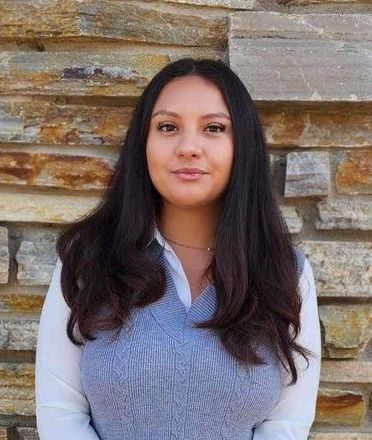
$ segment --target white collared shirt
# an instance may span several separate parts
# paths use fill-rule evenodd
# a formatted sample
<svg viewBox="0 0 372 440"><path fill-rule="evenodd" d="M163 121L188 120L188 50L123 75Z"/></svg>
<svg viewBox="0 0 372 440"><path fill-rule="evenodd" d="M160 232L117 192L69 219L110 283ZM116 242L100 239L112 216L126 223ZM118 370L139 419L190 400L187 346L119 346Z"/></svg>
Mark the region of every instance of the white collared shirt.
<svg viewBox="0 0 372 440"><path fill-rule="evenodd" d="M70 311L61 293L60 277L62 265L58 258L40 316L35 363L35 391L37 427L40 440L100 440L90 423L90 407L81 384L80 373L81 348L72 344L66 333L66 326ZM268 418L258 425L254 433L253 440L306 440L315 415L315 405L320 373L321 340L315 284L311 267L306 258L300 282L300 290L304 300L301 316L302 331L296 341L318 354L318 360L310 360L310 368L300 373L296 384L283 389L278 403ZM188 311L191 304L191 293L189 284L180 261L174 251L155 227L155 237L164 248L166 258L180 298ZM297 358L296 364L301 369L305 364L302 358Z"/></svg>

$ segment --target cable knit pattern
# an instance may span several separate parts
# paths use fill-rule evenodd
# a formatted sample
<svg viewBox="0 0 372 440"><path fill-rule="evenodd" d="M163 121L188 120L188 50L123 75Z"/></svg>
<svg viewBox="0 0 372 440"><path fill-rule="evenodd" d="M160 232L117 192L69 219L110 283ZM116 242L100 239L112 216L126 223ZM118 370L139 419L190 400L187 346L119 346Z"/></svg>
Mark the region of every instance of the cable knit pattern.
<svg viewBox="0 0 372 440"><path fill-rule="evenodd" d="M149 246L164 268L166 276L166 288L162 298L143 308L134 310L130 324L121 330L117 339L111 340L112 331L98 331L96 340L86 342L82 355L81 366L81 380L90 405L92 424L101 440L252 440L255 425L263 421L278 401L283 384L281 366L269 346L261 343L258 352L268 364L242 366L225 350L215 332L209 329L197 329L193 327L194 322L204 321L212 317L217 305L216 294L213 284L209 284L193 302L188 312L179 297L161 245L155 239ZM303 268L304 256L301 250L296 250L299 264L297 269L300 275Z"/></svg>

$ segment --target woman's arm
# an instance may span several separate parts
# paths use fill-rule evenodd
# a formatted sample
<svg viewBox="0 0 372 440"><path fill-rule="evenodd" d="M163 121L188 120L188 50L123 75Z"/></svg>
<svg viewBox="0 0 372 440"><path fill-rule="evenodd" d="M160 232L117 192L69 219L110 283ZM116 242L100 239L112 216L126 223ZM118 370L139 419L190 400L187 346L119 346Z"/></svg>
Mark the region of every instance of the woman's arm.
<svg viewBox="0 0 372 440"><path fill-rule="evenodd" d="M70 310L62 295L60 284L60 277L62 265L61 261L58 257L40 317L36 352L35 371L35 391L37 430L41 440L100 440L90 422L90 408L80 382L80 368L81 348L72 344L66 333L66 325Z"/></svg>
<svg viewBox="0 0 372 440"><path fill-rule="evenodd" d="M301 330L296 340L301 345L315 352L317 358L309 357L309 366L306 370L306 361L296 353L296 366L299 366L298 379L295 385L287 386L282 390L279 401L268 417L255 428L253 440L307 440L309 432L315 418L316 401L320 377L321 355L321 336L315 283L312 269L307 258L305 258L304 268L300 280L300 289L303 300L303 304L301 312ZM291 380L288 374L286 385Z"/></svg>

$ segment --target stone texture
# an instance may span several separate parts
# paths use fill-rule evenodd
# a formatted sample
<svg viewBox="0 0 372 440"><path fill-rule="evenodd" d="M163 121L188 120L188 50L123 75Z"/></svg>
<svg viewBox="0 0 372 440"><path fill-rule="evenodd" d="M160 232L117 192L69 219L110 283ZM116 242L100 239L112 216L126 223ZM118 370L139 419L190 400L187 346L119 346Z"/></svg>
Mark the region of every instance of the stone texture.
<svg viewBox="0 0 372 440"><path fill-rule="evenodd" d="M48 223L61 224L70 223L75 221L95 208L101 199L99 196L68 195L46 194L32 194L32 196L28 193L12 193L0 192L0 221L16 221L36 223Z"/></svg>
<svg viewBox="0 0 372 440"><path fill-rule="evenodd" d="M23 285L48 285L51 280L52 271L56 264L57 258L55 247L55 239L51 236L46 236L45 239L32 241L23 240L15 256L18 265L17 278L18 282Z"/></svg>
<svg viewBox="0 0 372 440"><path fill-rule="evenodd" d="M13 432L13 428L9 426L0 426L0 440L8 440L10 439Z"/></svg>
<svg viewBox="0 0 372 440"><path fill-rule="evenodd" d="M34 294L30 293L24 294L14 292L8 293L4 293L0 292L0 312L15 313L40 313L44 300L44 296L40 294Z"/></svg>
<svg viewBox="0 0 372 440"><path fill-rule="evenodd" d="M108 185L112 172L114 161L110 161L110 158L105 159L88 155L43 153L38 153L23 151L0 151L0 184L8 184L24 186L60 188L78 190L104 190Z"/></svg>
<svg viewBox="0 0 372 440"><path fill-rule="evenodd" d="M0 37L5 38L30 39L51 38L64 39L69 38L110 40L140 43L223 48L226 44L227 26L226 14L222 11L198 9L164 7L151 3L141 3L129 1L121 2L110 0L93 0L83 2L76 0L45 0L41 3L30 2L23 0L2 1L3 25L0 32ZM69 19L65 20L67 12Z"/></svg>
<svg viewBox="0 0 372 440"><path fill-rule="evenodd" d="M363 393L347 390L324 389L320 388L317 399L316 416L315 422L320 423L325 423L335 425L339 424L353 426L360 426L366 414L366 405Z"/></svg>
<svg viewBox="0 0 372 440"><path fill-rule="evenodd" d="M163 0L164 3L170 3L182 5L188 5L210 7L246 10L255 10L262 9L260 2L255 0ZM145 0L148 1L153 1L151 0Z"/></svg>
<svg viewBox="0 0 372 440"><path fill-rule="evenodd" d="M30 101L10 102L0 101L0 143L27 143L49 145L118 145L123 141L133 111L132 107L75 105L60 105L50 102Z"/></svg>
<svg viewBox="0 0 372 440"><path fill-rule="evenodd" d="M281 4L301 6L319 5L320 6L324 4L347 5L362 4L368 5L369 0L278 0L278 3Z"/></svg>
<svg viewBox="0 0 372 440"><path fill-rule="evenodd" d="M4 415L10 415L35 416L34 390L34 364L28 363L0 363L0 413Z"/></svg>
<svg viewBox="0 0 372 440"><path fill-rule="evenodd" d="M331 197L317 203L318 219L316 219L315 224L316 229L322 230L343 229L370 230L372 229L372 205L371 200L365 200L358 198L345 196L343 197Z"/></svg>
<svg viewBox="0 0 372 440"><path fill-rule="evenodd" d="M299 213L295 207L287 206L280 206L281 212L282 213L284 217L290 233L292 234L301 232L303 224L303 221Z"/></svg>
<svg viewBox="0 0 372 440"><path fill-rule="evenodd" d="M123 51L119 54L108 51L104 53L72 52L12 52L2 51L0 55L0 94L47 95L77 95L81 96L90 95L94 96L129 97L138 97L151 78L170 61L169 56L157 54L134 54Z"/></svg>
<svg viewBox="0 0 372 440"><path fill-rule="evenodd" d="M372 14L329 14L325 13L313 14L292 14L276 12L244 11L232 13L229 17L229 54L230 66L244 82L253 100L272 101L363 102L372 100L372 90L370 86L372 79ZM268 84L274 85L268 88Z"/></svg>
<svg viewBox="0 0 372 440"><path fill-rule="evenodd" d="M39 437L36 428L28 427L18 427L16 428L18 436L18 440L39 440Z"/></svg>
<svg viewBox="0 0 372 440"><path fill-rule="evenodd" d="M330 183L330 168L328 152L308 151L304 152L290 152L287 156L287 161L284 197L297 197L320 196L328 195Z"/></svg>
<svg viewBox="0 0 372 440"><path fill-rule="evenodd" d="M0 284L3 284L8 282L9 261L10 255L9 256L8 241L8 231L6 227L0 226Z"/></svg>
<svg viewBox="0 0 372 440"><path fill-rule="evenodd" d="M281 104L279 108L264 108L259 110L267 144L271 147L342 147L351 148L368 147L372 146L372 121L371 114L367 111L362 112L354 110L350 107L341 111L333 111L329 109L310 110L302 108L293 108L293 104L288 107Z"/></svg>
<svg viewBox="0 0 372 440"><path fill-rule="evenodd" d="M349 194L353 195L362 194L372 194L372 150L370 151L352 151L339 153L337 160L338 164L335 179L337 190L340 194Z"/></svg>
<svg viewBox="0 0 372 440"><path fill-rule="evenodd" d="M322 357L339 358L353 358L359 356L369 341L372 336L372 305L368 304L350 304L346 305L320 305L319 310L320 319L322 326L323 339L322 350L323 350Z"/></svg>
<svg viewBox="0 0 372 440"><path fill-rule="evenodd" d="M372 361L339 360L341 361L322 359L320 380L323 382L340 383L360 383L367 384L372 383Z"/></svg>
<svg viewBox="0 0 372 440"><path fill-rule="evenodd" d="M328 432L312 432L309 437L308 439L311 440L372 440L372 433L365 433L347 432L341 433L343 432L334 432L336 433Z"/></svg>
<svg viewBox="0 0 372 440"><path fill-rule="evenodd" d="M9 317L2 316L0 324L0 350L36 350L38 326L38 318L28 318L26 314L25 316L13 317Z"/></svg>
<svg viewBox="0 0 372 440"><path fill-rule="evenodd" d="M366 242L318 240L302 240L299 244L307 256L312 267L315 279L318 296L329 297L371 297L372 273L372 243Z"/></svg>

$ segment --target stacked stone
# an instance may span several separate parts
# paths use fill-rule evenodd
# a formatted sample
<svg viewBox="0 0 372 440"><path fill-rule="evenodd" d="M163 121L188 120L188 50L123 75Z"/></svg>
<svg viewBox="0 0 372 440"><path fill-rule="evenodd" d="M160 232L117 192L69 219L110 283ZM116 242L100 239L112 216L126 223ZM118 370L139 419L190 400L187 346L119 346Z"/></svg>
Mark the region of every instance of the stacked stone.
<svg viewBox="0 0 372 440"><path fill-rule="evenodd" d="M34 388L34 361L39 315L56 260L55 243L58 233L97 204L110 176L136 100L153 74L170 61L187 56L223 59L244 81L260 112L269 149L271 167L281 209L294 239L305 252L313 267L318 296L323 342L323 359L316 419L311 434L313 440L372 440L371 408L372 372L371 230L372 226L372 8L369 0L186 0L140 1L92 0L84 2L76 0L1 0L0 5L0 364L0 439L37 439Z"/></svg>

